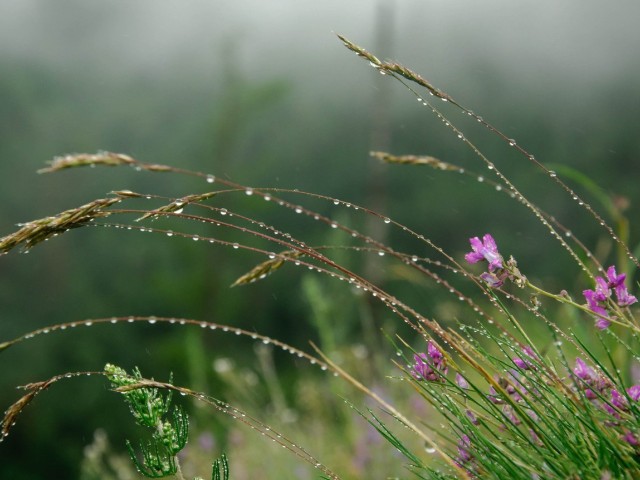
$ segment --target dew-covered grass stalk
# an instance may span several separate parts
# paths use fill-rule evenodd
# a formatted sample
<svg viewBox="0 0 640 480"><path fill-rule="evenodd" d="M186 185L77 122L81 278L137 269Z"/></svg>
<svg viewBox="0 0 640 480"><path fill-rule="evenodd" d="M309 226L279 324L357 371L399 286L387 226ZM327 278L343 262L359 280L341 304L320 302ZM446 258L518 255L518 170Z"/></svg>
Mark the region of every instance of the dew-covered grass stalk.
<svg viewBox="0 0 640 480"><path fill-rule="evenodd" d="M363 396L347 400L347 408L358 413L401 457L388 457L387 467L397 475L433 479L474 478L517 479L640 479L640 379L632 375L638 364L640 326L637 317L634 275L640 264L621 235L569 185L510 137L414 72L396 63L383 61L340 35L343 44L381 73L400 82L464 144L491 178L431 156L370 152L373 158L401 168L428 167L444 175L470 175L481 180L490 193L523 205L573 263L581 287L553 291L533 278L545 278L541 273L520 270L517 251L504 252L497 234L470 231L467 251L449 251L423 234L367 207L325 195L293 189L246 186L212 174L141 161L121 153L72 154L56 158L41 172L47 173L85 166L129 167L146 174L184 175L200 179L203 191L178 197L121 189L79 207L20 225L19 230L0 238L0 253L19 248L24 251L75 228L96 227L157 234L176 239L187 239L228 249L231 256L240 249L256 254L259 264L230 283L234 288L259 281L292 265L367 295L409 332L382 337L398 354L387 361L390 371L369 384L313 343L309 351L251 331L206 320L152 316L130 316L82 320L47 326L0 343L0 352L42 335L88 325L105 329L121 323L173 324L178 328L201 328L234 341L253 341L271 345L332 375ZM213 413L222 413L285 449L327 479L349 478L349 472L318 458L295 438L279 433L258 417L203 392L143 378L135 367L131 375L121 368L108 364L103 372L68 373L27 385L27 392L6 411L2 427L3 439L8 435L21 411L53 383L87 373L106 376L113 390L123 395L136 422L150 430L151 440L126 445L139 473L152 478L171 476L182 479L180 456L188 443L189 421L183 406L170 407L171 391L203 402ZM510 146L525 168L539 169L564 192L571 206L586 211L595 223L617 246L621 265L599 257L566 226L534 203L450 119L461 113ZM374 256L439 287L463 308L464 315L438 319L420 313L420 308L405 301L402 289L390 290L374 283L356 268L338 259L345 254L351 257ZM316 222L348 239L343 245L313 244L310 238L294 235L256 217L253 208L232 207L232 199L240 194L304 221ZM420 245L420 251L407 251L369 236L349 222L357 217L378 220ZM419 415L416 404L388 398L377 389L382 383L429 407L428 416ZM228 480L233 472L234 455L213 461L211 478Z"/></svg>

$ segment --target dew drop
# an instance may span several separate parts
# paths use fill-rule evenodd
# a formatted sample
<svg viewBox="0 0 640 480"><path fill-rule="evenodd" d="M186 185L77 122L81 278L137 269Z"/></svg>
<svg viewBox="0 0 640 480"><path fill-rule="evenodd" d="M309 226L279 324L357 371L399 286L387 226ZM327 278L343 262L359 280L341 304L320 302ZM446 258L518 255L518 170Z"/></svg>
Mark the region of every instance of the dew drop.
<svg viewBox="0 0 640 480"><path fill-rule="evenodd" d="M516 145L516 141L513 139L509 139L508 142L509 142L509 146L513 146L512 147Z"/></svg>
<svg viewBox="0 0 640 480"><path fill-rule="evenodd" d="M207 183L211 183L210 184L215 182L215 176L213 175L207 175L206 178Z"/></svg>
<svg viewBox="0 0 640 480"><path fill-rule="evenodd" d="M378 255L380 256L384 256L385 254L385 252L383 251L378 251Z"/></svg>
<svg viewBox="0 0 640 480"><path fill-rule="evenodd" d="M237 243L235 243L232 245L234 249L238 249L239 248L239 244Z"/></svg>
<svg viewBox="0 0 640 480"><path fill-rule="evenodd" d="M299 214L303 212L301 211L303 211L301 207L296 207L295 209L295 213Z"/></svg>
<svg viewBox="0 0 640 480"><path fill-rule="evenodd" d="M389 224L391 221L389 218L384 218L384 223Z"/></svg>
<svg viewBox="0 0 640 480"><path fill-rule="evenodd" d="M220 210L220 214L223 215L227 215L228 211L226 208L221 208Z"/></svg>
<svg viewBox="0 0 640 480"><path fill-rule="evenodd" d="M484 181L484 177L482 176L478 176L477 179L478 182L482 182Z"/></svg>
<svg viewBox="0 0 640 480"><path fill-rule="evenodd" d="M337 228L338 226L339 225L335 222L332 222L331 224L331 228Z"/></svg>
<svg viewBox="0 0 640 480"><path fill-rule="evenodd" d="M171 231L169 231L165 234L169 237L170 237L174 235L175 234Z"/></svg>
<svg viewBox="0 0 640 480"><path fill-rule="evenodd" d="M550 177L555 178L557 175L558 174L554 171L550 171L548 172L550 176Z"/></svg>
<svg viewBox="0 0 640 480"><path fill-rule="evenodd" d="M249 196L253 195L253 189L249 188L248 188L245 190L245 194Z"/></svg>

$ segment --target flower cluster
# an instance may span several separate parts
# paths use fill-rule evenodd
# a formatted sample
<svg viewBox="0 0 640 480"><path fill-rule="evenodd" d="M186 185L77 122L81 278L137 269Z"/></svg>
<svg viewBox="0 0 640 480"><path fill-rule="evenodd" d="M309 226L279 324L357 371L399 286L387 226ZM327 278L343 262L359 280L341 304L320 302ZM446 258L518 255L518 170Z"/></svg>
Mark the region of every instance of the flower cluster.
<svg viewBox="0 0 640 480"><path fill-rule="evenodd" d="M608 426L614 427L619 425L617 421L620 420L622 413L629 412L630 408L629 401L637 402L640 401L640 385L634 385L629 388L623 393L614 388L610 381L602 375L597 373L580 358L576 358L576 362L573 372L578 381L579 386L584 393L586 398L593 403L598 405L612 416L613 420L604 423ZM640 439L637 434L625 428L620 437L629 444L635 447L640 446Z"/></svg>
<svg viewBox="0 0 640 480"><path fill-rule="evenodd" d="M488 261L488 271L479 276L491 287L496 288L501 286L507 276L507 272L504 269L504 263L502 255L498 251L497 245L493 237L489 234L485 234L481 241L477 236L470 239L472 251L465 255L465 259L468 263L474 264L484 260Z"/></svg>
<svg viewBox="0 0 640 480"><path fill-rule="evenodd" d="M430 340L429 339L427 347L427 354L424 353L414 354L414 360L415 362L411 368L411 372L414 378L418 380L424 380L434 382L444 382L444 376L448 371L446 360L442 352L435 343Z"/></svg>
<svg viewBox="0 0 640 480"><path fill-rule="evenodd" d="M472 444L470 439L468 435L464 434L460 438L457 447L458 455L455 460L456 464L461 467L464 468L471 473L477 468L474 461L475 459L472 453Z"/></svg>
<svg viewBox="0 0 640 480"><path fill-rule="evenodd" d="M595 400L604 394L605 391L611 387L611 384L608 379L601 375L596 373L594 369L590 367L580 358L576 358L576 362L573 372L579 381L580 386L584 392L585 396L590 400Z"/></svg>
<svg viewBox="0 0 640 480"><path fill-rule="evenodd" d="M610 303L613 292L615 292L616 300L616 304L620 307L625 307L633 304L637 302L637 298L629 293L624 283L626 276L625 274L617 274L615 266L610 266L606 272L606 279L599 276L595 278L595 289L584 290L583 294L587 302L587 307L597 316L596 326L601 329L606 329L610 324L613 318L610 314L611 305Z"/></svg>
<svg viewBox="0 0 640 480"><path fill-rule="evenodd" d="M478 236L469 239L472 249L472 251L465 254L465 260L470 263L474 264L484 260L488 262L488 271L479 276L490 288L497 288L503 285L504 281L508 278L515 282L518 286L523 287L526 282L526 278L520 272L515 261L512 256L506 263L498 250L497 245L493 237L489 234L485 234L481 241Z"/></svg>
<svg viewBox="0 0 640 480"><path fill-rule="evenodd" d="M534 360L537 360L537 356L531 347L527 345L522 347L522 351L529 359L525 358L515 357L512 360L518 369L523 370L535 369Z"/></svg>

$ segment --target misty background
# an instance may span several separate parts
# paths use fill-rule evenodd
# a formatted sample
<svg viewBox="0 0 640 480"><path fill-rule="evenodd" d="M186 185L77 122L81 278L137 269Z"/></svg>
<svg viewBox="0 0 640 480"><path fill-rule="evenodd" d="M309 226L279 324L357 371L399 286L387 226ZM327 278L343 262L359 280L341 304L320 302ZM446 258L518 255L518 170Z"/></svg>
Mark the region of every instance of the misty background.
<svg viewBox="0 0 640 480"><path fill-rule="evenodd" d="M407 66L503 131L544 163L569 165L595 180L631 220L631 247L637 243L640 88L640 3L632 1L543 1L539 2L390 0L366 1L159 1L1 0L0 5L0 236L13 232L16 224L71 208L120 189L183 195L207 188L194 179L137 173L129 169L82 169L45 176L34 173L56 155L104 150L126 153L142 161L162 163L211 173L246 185L297 188L371 206L425 234L458 256L467 249L467 238L490 231L515 255L528 276L551 276L559 288L577 284L578 271L566 267L567 258L525 210L487 192L478 182L428 170L381 166L367 153L380 147L397 154L425 154L481 172L484 168L475 156L399 83L381 76L341 44L337 32L379 56ZM304 346L316 334L308 325L309 306L297 283L301 273L291 271L245 289L227 287L262 258L186 242L103 229L85 229L55 239L23 256L14 251L0 259L0 342L54 323L116 315L176 315L233 324ZM168 329L119 326L42 337L2 353L0 400L6 407L19 396L14 387L70 370L100 370L107 360L165 379L171 369L182 384L209 389L216 385L210 357L234 351L225 339ZM99 413L113 397L95 381L55 386L26 411L0 450L0 463L8 479L32 479L53 472L72 479L94 430L112 420ZM563 192L505 145L452 109L442 109L478 146L533 199L606 255L611 249L589 217L581 215ZM295 232L297 219L280 210L244 203L256 216ZM308 230L317 243L331 243L328 230L313 226ZM432 304L411 290L425 312L434 315ZM581 194L590 192L567 179Z"/></svg>

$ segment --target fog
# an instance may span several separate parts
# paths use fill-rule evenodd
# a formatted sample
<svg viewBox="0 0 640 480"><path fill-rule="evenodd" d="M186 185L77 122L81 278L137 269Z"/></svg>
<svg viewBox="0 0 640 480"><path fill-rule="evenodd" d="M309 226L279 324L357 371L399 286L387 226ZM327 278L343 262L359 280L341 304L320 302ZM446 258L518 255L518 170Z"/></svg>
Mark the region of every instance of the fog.
<svg viewBox="0 0 640 480"><path fill-rule="evenodd" d="M102 2L30 0L4 0L0 5L0 51L2 55L42 64L49 68L100 68L109 75L134 75L141 72L163 74L179 68L202 73L215 70L223 45L233 42L238 46L239 61L254 74L280 72L295 76L321 78L331 76L354 61L341 49L332 32L340 33L370 48L376 27L390 31L393 42L391 54L419 71L443 78L465 71L470 63L499 69L524 81L540 82L569 77L583 83L592 83L621 73L637 75L640 60L638 56L640 3L632 1L605 2L589 0L524 2L391 0L369 1L364 0L315 2L283 0L263 1L115 1Z"/></svg>

